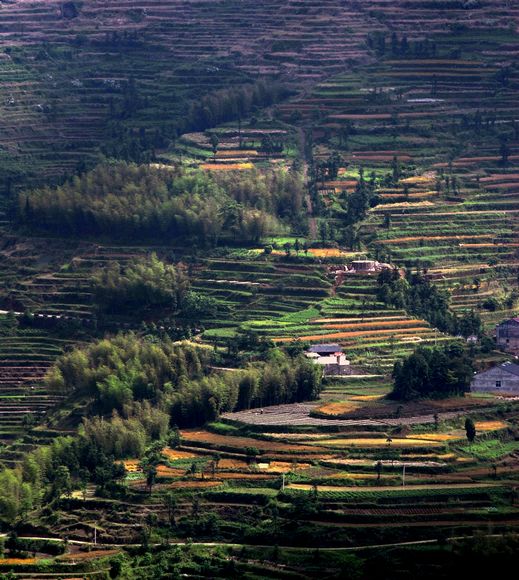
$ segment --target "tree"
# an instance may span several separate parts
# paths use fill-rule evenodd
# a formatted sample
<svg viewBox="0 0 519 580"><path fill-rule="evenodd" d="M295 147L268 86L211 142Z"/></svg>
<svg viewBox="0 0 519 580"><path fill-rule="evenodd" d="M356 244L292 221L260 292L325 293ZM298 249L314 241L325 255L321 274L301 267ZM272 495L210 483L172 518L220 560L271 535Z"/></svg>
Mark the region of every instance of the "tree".
<svg viewBox="0 0 519 580"><path fill-rule="evenodd" d="M147 467L146 472L146 484L148 488L150 494L151 496L153 485L155 484L157 475L157 467L152 464Z"/></svg>
<svg viewBox="0 0 519 580"><path fill-rule="evenodd" d="M473 443L476 437L476 427L474 422L472 418L468 417L465 420L465 430L467 439L469 443Z"/></svg>
<svg viewBox="0 0 519 580"><path fill-rule="evenodd" d="M402 361L396 361L393 370L394 387L390 396L394 399L401 400L410 400L415 398L437 396L446 396L463 393L468 389L473 375L473 362L470 354L462 345L455 344L442 348L434 348L420 347L412 354Z"/></svg>
<svg viewBox="0 0 519 580"><path fill-rule="evenodd" d="M175 426L171 428L169 436L169 442L168 440L169 446L173 449L174 449L180 446L181 442L181 436L178 427Z"/></svg>
<svg viewBox="0 0 519 580"><path fill-rule="evenodd" d="M268 157L274 153L276 149L274 142L271 135L267 134L263 136L261 143L261 149L267 156Z"/></svg>
<svg viewBox="0 0 519 580"><path fill-rule="evenodd" d="M256 459L259 454L259 450L255 447L247 447L245 450L246 454L247 464L255 463Z"/></svg>
<svg viewBox="0 0 519 580"><path fill-rule="evenodd" d="M200 499L196 496L195 496L192 501L192 508L191 515L196 522L199 519L200 515Z"/></svg>
<svg viewBox="0 0 519 580"><path fill-rule="evenodd" d="M65 465L60 465L56 470L54 479L52 487L52 493L53 497L58 498L62 495L70 496L72 490L72 486L70 474L69 470Z"/></svg>
<svg viewBox="0 0 519 580"><path fill-rule="evenodd" d="M377 461L375 465L375 469L377 474L377 481L380 481L382 469L383 465L381 461Z"/></svg>
<svg viewBox="0 0 519 580"><path fill-rule="evenodd" d="M173 491L169 491L164 497L164 504L167 510L168 516L168 520L171 526L176 526L176 512L178 504L175 493Z"/></svg>
<svg viewBox="0 0 519 580"><path fill-rule="evenodd" d="M501 143L500 148L501 164L505 166L508 162L509 157L510 153L510 149L506 140L504 138Z"/></svg>
<svg viewBox="0 0 519 580"><path fill-rule="evenodd" d="M211 146L213 153L213 160L216 160L216 156L218 149L220 141L216 133L211 133L210 136L210 140Z"/></svg>
<svg viewBox="0 0 519 580"><path fill-rule="evenodd" d="M217 453L213 455L211 463L212 477L215 478L216 472L221 459L221 454Z"/></svg>

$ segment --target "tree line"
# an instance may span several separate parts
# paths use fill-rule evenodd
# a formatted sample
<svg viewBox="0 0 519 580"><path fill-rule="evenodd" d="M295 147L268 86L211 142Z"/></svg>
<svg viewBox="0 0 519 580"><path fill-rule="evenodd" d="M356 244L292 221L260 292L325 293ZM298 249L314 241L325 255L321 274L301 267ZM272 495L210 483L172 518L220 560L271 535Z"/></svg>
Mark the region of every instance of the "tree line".
<svg viewBox="0 0 519 580"><path fill-rule="evenodd" d="M151 129L142 125L138 127L136 118L142 117L142 112L150 109L154 102L150 95L146 95L133 77L129 77L109 100L109 120L107 124L107 138L101 146L102 153L107 157L142 163L155 159L155 149L165 149L170 142L186 132L203 131L223 123L244 118L255 110L264 108L287 98L292 92L279 82L261 80L206 92L203 96L199 94L179 93L173 106L162 109L163 123L157 128ZM197 70L186 69L179 74L198 74Z"/></svg>
<svg viewBox="0 0 519 580"><path fill-rule="evenodd" d="M221 239L255 244L267 234L282 232L284 228L280 220L297 221L301 219L304 189L301 177L278 170L263 175L259 172L233 172L232 176L214 176L205 171L175 167L161 168L147 165L117 163L102 165L55 188L45 187L20 194L18 200L18 216L20 223L35 231L49 231L55 234L70 236L102 236L120 239L199 242L216 246Z"/></svg>
<svg viewBox="0 0 519 580"><path fill-rule="evenodd" d="M124 264L114 260L106 266L93 272L92 279L93 298L99 315L161 314L162 325L170 326L180 322L180 327L203 320L214 318L222 307L221 303L216 299L203 293L192 290L189 278L184 268L165 263L154 253L147 257L137 257Z"/></svg>
<svg viewBox="0 0 519 580"><path fill-rule="evenodd" d="M106 266L94 272L92 282L94 293L94 299L100 311L110 313L124 313L160 308L167 308L174 312L184 307L189 289L189 281L184 271L172 265L162 262L154 252L147 258L143 257L135 258L125 265L113 260Z"/></svg>

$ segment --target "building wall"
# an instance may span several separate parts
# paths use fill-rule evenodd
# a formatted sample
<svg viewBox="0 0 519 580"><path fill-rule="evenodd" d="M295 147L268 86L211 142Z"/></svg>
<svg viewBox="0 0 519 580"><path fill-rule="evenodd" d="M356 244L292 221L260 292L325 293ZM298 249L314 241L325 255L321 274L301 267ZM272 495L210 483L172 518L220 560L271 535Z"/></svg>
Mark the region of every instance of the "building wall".
<svg viewBox="0 0 519 580"><path fill-rule="evenodd" d="M496 339L497 345L509 352L515 353L519 353L519 323L508 321L497 326L496 331Z"/></svg>
<svg viewBox="0 0 519 580"><path fill-rule="evenodd" d="M327 356L322 356L314 360L319 364L324 365L331 365L335 364L344 365L348 365L350 364L345 355L341 354L340 356L333 355Z"/></svg>
<svg viewBox="0 0 519 580"><path fill-rule="evenodd" d="M345 365L339 364L328 364L324 366L324 374L327 376L342 376L351 374L352 372L351 366L349 364Z"/></svg>
<svg viewBox="0 0 519 580"><path fill-rule="evenodd" d="M492 392L515 393L519 394L519 377L503 370L502 368L497 367L487 371L476 374L471 384L471 392Z"/></svg>

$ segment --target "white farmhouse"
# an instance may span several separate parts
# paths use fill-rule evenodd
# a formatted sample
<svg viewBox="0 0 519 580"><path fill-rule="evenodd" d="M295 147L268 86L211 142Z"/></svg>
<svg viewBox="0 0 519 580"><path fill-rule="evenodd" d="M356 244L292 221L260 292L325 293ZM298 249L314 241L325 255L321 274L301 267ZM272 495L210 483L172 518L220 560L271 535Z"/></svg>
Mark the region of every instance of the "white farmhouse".
<svg viewBox="0 0 519 580"><path fill-rule="evenodd" d="M337 344L319 344L317 345L312 345L305 354L309 358L318 364L324 366L324 375L346 375L351 373L350 361L346 359L341 347Z"/></svg>

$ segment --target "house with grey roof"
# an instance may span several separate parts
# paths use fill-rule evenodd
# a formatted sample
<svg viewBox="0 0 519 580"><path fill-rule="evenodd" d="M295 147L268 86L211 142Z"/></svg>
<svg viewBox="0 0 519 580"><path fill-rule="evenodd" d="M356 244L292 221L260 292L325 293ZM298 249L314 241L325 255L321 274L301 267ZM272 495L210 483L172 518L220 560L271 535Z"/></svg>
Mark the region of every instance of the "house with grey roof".
<svg viewBox="0 0 519 580"><path fill-rule="evenodd" d="M519 365L512 362L505 362L488 370L475 374L470 387L471 392L488 392L508 394L515 394L519 395Z"/></svg>

